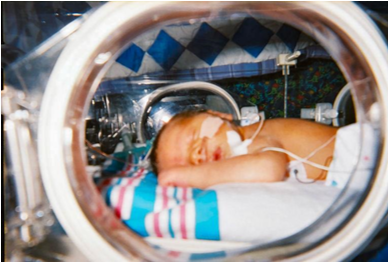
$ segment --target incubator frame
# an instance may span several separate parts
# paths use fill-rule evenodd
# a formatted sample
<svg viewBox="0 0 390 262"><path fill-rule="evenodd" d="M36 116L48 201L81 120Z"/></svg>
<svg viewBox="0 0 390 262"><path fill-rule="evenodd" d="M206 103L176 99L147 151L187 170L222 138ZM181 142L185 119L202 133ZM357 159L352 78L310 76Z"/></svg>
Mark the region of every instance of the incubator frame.
<svg viewBox="0 0 390 262"><path fill-rule="evenodd" d="M38 147L39 161L44 185L54 211L68 234L79 248L93 261L125 261L129 259L144 259L154 261L166 260L161 253L157 252L137 235L126 228L110 211L88 177L85 167L87 162L84 152L84 118L87 113L88 105L104 74L117 56L127 47L132 39L153 28L174 22L185 20L202 20L243 10L251 14L263 14L273 19L288 23L300 29L320 42L335 60L352 86L352 93L356 99L356 113L360 122L369 124L380 129L382 143L376 173L371 182L371 189L361 201L360 209L350 211L351 220L335 228L332 238L323 236L312 244L292 246L293 240L235 251L238 259L265 259L310 260L323 261L344 259L363 244L382 219L376 214L385 214L387 209L387 184L383 186L387 173L387 101L381 100L387 98L387 49L372 23L358 7L350 3L312 2L215 2L199 4L189 2L180 4L147 2L141 3L125 3L109 3L97 10L70 36L69 41L56 63L44 93L40 114L38 129ZM285 245L283 249L274 247L278 244ZM377 118L378 106L381 117ZM317 224L325 223L323 218ZM326 252L332 246L332 253Z"/></svg>
<svg viewBox="0 0 390 262"><path fill-rule="evenodd" d="M233 98L230 94L218 86L210 83L197 81L192 82L187 82L175 84L159 88L149 95L141 100L147 99L144 105L137 128L138 133L137 136L141 143L146 143L145 132L145 123L149 112L154 103L158 102L160 100L165 96L171 93L187 90L201 90L208 91L215 94L221 96L228 105L230 110L232 110L233 120L241 120L241 115L240 110L237 104Z"/></svg>

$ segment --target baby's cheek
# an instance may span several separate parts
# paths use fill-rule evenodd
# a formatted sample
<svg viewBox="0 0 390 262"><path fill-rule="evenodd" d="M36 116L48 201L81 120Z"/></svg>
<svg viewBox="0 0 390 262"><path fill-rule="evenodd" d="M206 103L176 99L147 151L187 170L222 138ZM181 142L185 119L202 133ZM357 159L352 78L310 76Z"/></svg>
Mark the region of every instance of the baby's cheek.
<svg viewBox="0 0 390 262"><path fill-rule="evenodd" d="M214 151L213 156L213 161L217 161L221 160L222 156L222 151L221 147L219 147Z"/></svg>
<svg viewBox="0 0 390 262"><path fill-rule="evenodd" d="M228 143L227 143L223 145L223 151L222 155L223 159L225 159L230 158L232 154L231 153L231 149Z"/></svg>

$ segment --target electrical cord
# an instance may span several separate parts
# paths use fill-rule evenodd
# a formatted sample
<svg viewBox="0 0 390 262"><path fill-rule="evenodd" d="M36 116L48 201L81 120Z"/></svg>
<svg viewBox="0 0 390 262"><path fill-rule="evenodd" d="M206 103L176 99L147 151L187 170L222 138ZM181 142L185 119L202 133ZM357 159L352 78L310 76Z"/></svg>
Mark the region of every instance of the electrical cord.
<svg viewBox="0 0 390 262"><path fill-rule="evenodd" d="M254 138L258 135L262 128L265 120L265 117L264 112L260 112L258 115L260 119L260 121L259 125L257 129L253 135L250 140L253 141Z"/></svg>
<svg viewBox="0 0 390 262"><path fill-rule="evenodd" d="M267 147L262 149L262 152L271 151L279 152L284 153L297 160L300 162L305 163L312 166L322 170L328 171L330 170L329 167L318 164L301 157L300 157L293 153L287 150L281 148L273 147Z"/></svg>
<svg viewBox="0 0 390 262"><path fill-rule="evenodd" d="M327 146L328 144L335 139L336 135L333 136L327 141L322 145L316 149L303 159L309 160L307 159L309 159L313 156L319 151Z"/></svg>

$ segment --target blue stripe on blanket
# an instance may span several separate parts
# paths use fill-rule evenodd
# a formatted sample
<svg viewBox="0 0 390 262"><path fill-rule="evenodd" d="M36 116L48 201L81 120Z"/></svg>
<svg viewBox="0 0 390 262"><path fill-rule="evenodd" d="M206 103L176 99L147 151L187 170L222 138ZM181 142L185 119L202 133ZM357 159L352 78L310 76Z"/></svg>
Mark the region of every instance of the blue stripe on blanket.
<svg viewBox="0 0 390 262"><path fill-rule="evenodd" d="M169 209L168 212L168 221L169 231L171 238L174 238L175 236L172 226L172 209Z"/></svg>
<svg viewBox="0 0 390 262"><path fill-rule="evenodd" d="M147 214L153 212L155 202L156 198L157 178L152 174L154 173L149 172L136 188L135 186L132 208L129 219L123 221L124 223L140 235L144 237L149 236L145 226L145 219Z"/></svg>
<svg viewBox="0 0 390 262"><path fill-rule="evenodd" d="M218 208L217 195L214 190L203 191L203 194L199 194L195 199L195 217L196 215L195 238L197 239L220 240L219 223L219 215Z"/></svg>
<svg viewBox="0 0 390 262"><path fill-rule="evenodd" d="M192 191L193 198L195 198L204 191L196 188L193 188ZM175 190L177 190L176 187Z"/></svg>
<svg viewBox="0 0 390 262"><path fill-rule="evenodd" d="M219 252L205 253L195 253L191 254L190 259L190 261L197 261L201 260L202 261L210 259L215 259L219 258L220 259L226 257L227 255L225 251L217 251Z"/></svg>
<svg viewBox="0 0 390 262"><path fill-rule="evenodd" d="M108 206L112 205L111 204L110 198L112 190L113 190L113 187L111 186L109 187L108 187L106 192L105 193L105 200Z"/></svg>
<svg viewBox="0 0 390 262"><path fill-rule="evenodd" d="M168 221L169 231L171 238L175 238L175 234L172 226L172 209L169 209L168 212ZM176 202L176 204L180 204L180 201L177 196L177 187L174 188L173 198Z"/></svg>

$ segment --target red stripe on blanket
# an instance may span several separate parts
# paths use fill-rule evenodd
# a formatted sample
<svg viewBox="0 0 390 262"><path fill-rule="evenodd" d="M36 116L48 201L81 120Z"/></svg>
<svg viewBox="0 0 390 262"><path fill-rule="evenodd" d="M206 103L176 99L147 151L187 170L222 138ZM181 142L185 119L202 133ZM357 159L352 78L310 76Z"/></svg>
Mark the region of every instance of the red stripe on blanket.
<svg viewBox="0 0 390 262"><path fill-rule="evenodd" d="M117 203L115 209L115 215L119 218L121 218L121 212L123 204L124 197L127 187L131 185L135 179L140 178L143 173L144 169L141 169L137 174L137 175L132 178L129 178L126 184L126 185L120 187L120 189Z"/></svg>
<svg viewBox="0 0 390 262"><path fill-rule="evenodd" d="M187 239L186 224L186 220L185 222L186 216L186 212L185 205L186 207L185 203L187 199L187 188L183 188L183 202L185 202L181 205L180 206L180 226L181 234L183 239Z"/></svg>
<svg viewBox="0 0 390 262"><path fill-rule="evenodd" d="M167 187L162 187L162 191L163 203L163 209L165 210L168 206L168 198L167 191Z"/></svg>
<svg viewBox="0 0 390 262"><path fill-rule="evenodd" d="M153 217L153 221L154 229L155 232L157 237L163 237L163 236L160 229L159 218L159 213L155 213ZM168 206L168 202L167 187L161 187L162 191L162 198L163 202L162 203L162 210L165 210Z"/></svg>
<svg viewBox="0 0 390 262"><path fill-rule="evenodd" d="M178 258L181 253L177 251L169 251L168 255L169 257Z"/></svg>
<svg viewBox="0 0 390 262"><path fill-rule="evenodd" d="M155 213L153 217L154 226L154 230L156 234L156 236L161 238L163 237L161 231L160 232L159 221L159 213Z"/></svg>

